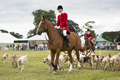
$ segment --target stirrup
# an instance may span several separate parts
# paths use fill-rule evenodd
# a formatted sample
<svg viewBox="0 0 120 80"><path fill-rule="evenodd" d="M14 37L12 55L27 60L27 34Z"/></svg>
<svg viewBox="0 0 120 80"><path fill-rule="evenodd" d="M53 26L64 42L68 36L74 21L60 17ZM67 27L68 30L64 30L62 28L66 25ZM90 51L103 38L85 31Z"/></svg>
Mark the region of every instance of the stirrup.
<svg viewBox="0 0 120 80"><path fill-rule="evenodd" d="M69 42L67 46L69 49L71 46Z"/></svg>

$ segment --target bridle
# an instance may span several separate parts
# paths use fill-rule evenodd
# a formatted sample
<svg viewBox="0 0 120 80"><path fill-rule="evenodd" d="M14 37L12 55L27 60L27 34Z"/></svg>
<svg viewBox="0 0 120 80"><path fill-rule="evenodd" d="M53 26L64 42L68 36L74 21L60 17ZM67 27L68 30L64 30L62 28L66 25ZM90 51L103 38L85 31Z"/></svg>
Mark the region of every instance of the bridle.
<svg viewBox="0 0 120 80"><path fill-rule="evenodd" d="M52 31L56 31L58 29L48 30L50 31L45 31L45 25L46 23L48 29L47 21L46 20L42 20L40 21L45 21L45 22L43 26L39 26L38 28L43 27L44 31L42 32L47 32L48 33Z"/></svg>
<svg viewBox="0 0 120 80"><path fill-rule="evenodd" d="M45 25L46 23L48 29L48 25L46 20L42 20L40 21L45 21L44 25L43 26L39 26L38 28L43 27L42 31L44 29L43 33L44 32L47 32L48 33L54 31L56 31L56 33L54 37L50 43L47 39L46 37L46 39L50 45L52 44L57 34L57 29L55 29L47 31L48 30L45 31Z"/></svg>

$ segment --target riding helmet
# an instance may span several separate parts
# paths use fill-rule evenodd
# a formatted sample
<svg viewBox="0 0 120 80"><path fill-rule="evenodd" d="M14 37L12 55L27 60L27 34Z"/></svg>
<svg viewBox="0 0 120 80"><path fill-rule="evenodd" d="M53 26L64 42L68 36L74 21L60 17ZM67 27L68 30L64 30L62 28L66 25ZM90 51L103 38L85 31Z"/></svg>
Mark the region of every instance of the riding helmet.
<svg viewBox="0 0 120 80"><path fill-rule="evenodd" d="M60 4L57 8L57 11L59 9L63 9L63 8Z"/></svg>
<svg viewBox="0 0 120 80"><path fill-rule="evenodd" d="M86 30L89 31L89 29Z"/></svg>

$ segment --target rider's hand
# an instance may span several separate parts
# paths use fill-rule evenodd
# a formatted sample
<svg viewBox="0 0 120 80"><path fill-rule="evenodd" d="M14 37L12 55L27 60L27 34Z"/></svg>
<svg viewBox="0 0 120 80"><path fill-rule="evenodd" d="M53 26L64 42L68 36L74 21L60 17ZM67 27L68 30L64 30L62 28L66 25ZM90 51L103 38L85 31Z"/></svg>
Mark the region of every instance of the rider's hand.
<svg viewBox="0 0 120 80"><path fill-rule="evenodd" d="M90 36L88 39L90 40Z"/></svg>
<svg viewBox="0 0 120 80"><path fill-rule="evenodd" d="M57 29L57 26L55 26L55 29Z"/></svg>

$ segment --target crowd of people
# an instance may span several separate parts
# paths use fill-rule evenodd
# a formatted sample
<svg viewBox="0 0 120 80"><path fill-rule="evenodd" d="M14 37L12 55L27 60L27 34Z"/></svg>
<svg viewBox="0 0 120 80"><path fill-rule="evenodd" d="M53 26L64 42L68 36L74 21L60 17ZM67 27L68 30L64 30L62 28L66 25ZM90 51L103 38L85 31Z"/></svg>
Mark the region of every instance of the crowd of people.
<svg viewBox="0 0 120 80"><path fill-rule="evenodd" d="M21 44L7 44L6 47L0 46L0 50L35 50L33 51L41 50L39 51L43 50L41 51L45 50L48 50L48 46L44 43L41 45L42 44L38 45L35 43L31 43L27 44L23 43Z"/></svg>
<svg viewBox="0 0 120 80"><path fill-rule="evenodd" d="M104 43L96 43L95 45L95 49L98 50L117 50L117 46L118 44L117 43L113 43L111 44L108 42Z"/></svg>

